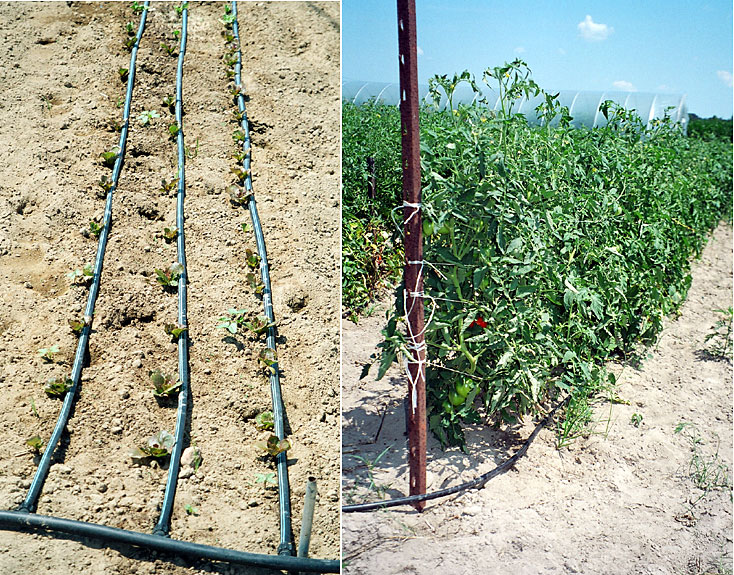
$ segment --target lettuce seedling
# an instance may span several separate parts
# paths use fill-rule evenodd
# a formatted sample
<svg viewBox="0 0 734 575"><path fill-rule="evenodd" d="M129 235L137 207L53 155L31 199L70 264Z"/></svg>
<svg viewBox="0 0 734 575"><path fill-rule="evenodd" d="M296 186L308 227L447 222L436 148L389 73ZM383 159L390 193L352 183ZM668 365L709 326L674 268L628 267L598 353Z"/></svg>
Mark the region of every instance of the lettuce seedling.
<svg viewBox="0 0 734 575"><path fill-rule="evenodd" d="M168 126L168 130L171 138L176 138L180 130L180 129L177 123L173 123Z"/></svg>
<svg viewBox="0 0 734 575"><path fill-rule="evenodd" d="M128 38L127 39L124 44L124 47L129 50L133 50L132 49L137 41L137 36L133 36Z"/></svg>
<svg viewBox="0 0 734 575"><path fill-rule="evenodd" d="M45 393L50 396L59 397L63 396L66 392L70 390L73 385L73 381L70 377L63 380L55 378L50 378L45 385L44 388Z"/></svg>
<svg viewBox="0 0 734 575"><path fill-rule="evenodd" d="M274 429L274 420L272 411L266 411L257 415L254 420L256 429L260 431L269 431Z"/></svg>
<svg viewBox="0 0 734 575"><path fill-rule="evenodd" d="M232 135L233 140L237 144L243 143L244 142L246 138L246 134L241 130L235 130Z"/></svg>
<svg viewBox="0 0 734 575"><path fill-rule="evenodd" d="M269 327L276 325L274 323L268 322L267 317L259 316L251 321L242 323L245 327L256 336L261 335L267 331Z"/></svg>
<svg viewBox="0 0 734 575"><path fill-rule="evenodd" d="M40 454L40 450L44 445L44 441L37 434L27 439L25 442L26 445L31 448L31 451L35 454Z"/></svg>
<svg viewBox="0 0 734 575"><path fill-rule="evenodd" d="M137 1L133 1L133 2L130 7L132 10L134 14L141 14L147 8L142 4L138 3Z"/></svg>
<svg viewBox="0 0 734 575"><path fill-rule="evenodd" d="M174 338L178 338L182 333L188 329L187 327L179 324L168 323L164 324L164 332Z"/></svg>
<svg viewBox="0 0 734 575"><path fill-rule="evenodd" d="M90 221L89 228L90 233L96 237L98 239L104 227L103 225L99 225L98 223L94 221Z"/></svg>
<svg viewBox="0 0 734 575"><path fill-rule="evenodd" d="M165 375L159 370L153 370L149 375L154 387L153 395L157 397L164 398L170 397L179 391L182 384L182 382L173 375Z"/></svg>
<svg viewBox="0 0 734 575"><path fill-rule="evenodd" d="M234 35L229 31L224 30L226 31L222 31L222 35L225 39L225 43L229 43L234 41Z"/></svg>
<svg viewBox="0 0 734 575"><path fill-rule="evenodd" d="M172 33L175 40L178 41L180 36L180 30L174 30L173 33Z"/></svg>
<svg viewBox="0 0 734 575"><path fill-rule="evenodd" d="M266 440L262 440L255 443L256 448L264 450L271 456L275 457L291 448L291 445L288 439L279 440L277 436L271 433Z"/></svg>
<svg viewBox="0 0 734 575"><path fill-rule="evenodd" d="M175 98L172 96L167 96L162 100L162 104L169 109L170 112L173 113L175 108Z"/></svg>
<svg viewBox="0 0 734 575"><path fill-rule="evenodd" d="M166 42L161 42L160 45L169 56L174 55L175 50L175 46L170 46L165 43Z"/></svg>
<svg viewBox="0 0 734 575"><path fill-rule="evenodd" d="M59 351L58 345L54 345L47 348L42 348L37 350L40 357L45 361L49 363L53 362L54 357Z"/></svg>
<svg viewBox="0 0 734 575"><path fill-rule="evenodd" d="M199 511L197 508L190 504L186 504L184 508L187 515L199 516Z"/></svg>
<svg viewBox="0 0 734 575"><path fill-rule="evenodd" d="M72 283L77 285L86 283L92 279L94 275L94 269L93 264L89 263L85 265L83 269L77 269L70 272L65 275L72 280Z"/></svg>
<svg viewBox="0 0 734 575"><path fill-rule="evenodd" d="M254 289L256 295L261 295L264 291L264 284L260 278L253 273L249 273L245 276L249 286Z"/></svg>
<svg viewBox="0 0 734 575"><path fill-rule="evenodd" d="M156 278L157 282L164 287L177 287L178 281L184 270L183 265L177 262L175 262L165 270L155 268Z"/></svg>
<svg viewBox="0 0 734 575"><path fill-rule="evenodd" d="M75 319L68 320L68 323L73 332L80 335L82 331L85 326L91 324L92 320L91 316L86 315L80 320L75 318Z"/></svg>
<svg viewBox="0 0 734 575"><path fill-rule="evenodd" d="M179 179L174 177L169 183L165 178L161 180L161 187L159 191L166 194L172 191L176 188Z"/></svg>
<svg viewBox="0 0 734 575"><path fill-rule="evenodd" d="M229 195L230 201L233 205L238 206L245 206L249 201L253 193L247 191L242 187L235 185L229 185L225 189Z"/></svg>
<svg viewBox="0 0 734 575"><path fill-rule="evenodd" d="M249 174L249 170L244 170L238 167L234 167L229 170L237 177L237 180L243 183Z"/></svg>
<svg viewBox="0 0 734 575"><path fill-rule="evenodd" d="M133 22L127 22L125 28L128 35L128 36L132 36L136 35L134 24Z"/></svg>
<svg viewBox="0 0 734 575"><path fill-rule="evenodd" d="M158 458L162 458L170 455L172 449L175 443L175 439L173 435L167 431L163 430L150 437L145 445L133 448L129 453L131 458L136 462L149 457Z"/></svg>
<svg viewBox="0 0 734 575"><path fill-rule="evenodd" d="M241 223L241 228L243 232L244 233L250 232L249 231L249 225L246 223Z"/></svg>
<svg viewBox="0 0 734 575"><path fill-rule="evenodd" d="M264 348L260 353L258 358L258 362L264 367L265 371L268 376L276 374L277 354L273 349L269 348Z"/></svg>
<svg viewBox="0 0 734 575"><path fill-rule="evenodd" d="M278 485L275 472L271 472L267 473L259 473L255 475L255 483L262 483L264 488L268 489L267 488L269 485L274 486Z"/></svg>
<svg viewBox="0 0 734 575"><path fill-rule="evenodd" d="M219 323L217 326L218 329L227 329L231 334L236 334L238 330L238 327L244 324L246 320L245 315L248 311L244 309L238 310L234 308L227 309L227 315L218 319Z"/></svg>
<svg viewBox="0 0 734 575"><path fill-rule="evenodd" d="M252 149L248 147L243 150L237 151L232 153L232 158L236 160L239 163L243 162Z"/></svg>
<svg viewBox="0 0 734 575"><path fill-rule="evenodd" d="M100 156L102 159L102 164L111 169L113 168L118 157L120 152L119 148L116 147L108 151L101 153Z"/></svg>
<svg viewBox="0 0 734 575"><path fill-rule="evenodd" d="M158 112L154 110L150 110L148 111L143 111L138 117L139 123L143 126L148 126L151 120L155 118L161 118Z"/></svg>
<svg viewBox="0 0 734 575"><path fill-rule="evenodd" d="M166 243L170 243L177 239L178 232L177 228L171 228L165 227L163 231L159 236L163 238Z"/></svg>
<svg viewBox="0 0 734 575"><path fill-rule="evenodd" d="M126 82L128 78L129 74L129 70L126 68L119 68L118 70L118 74L122 82Z"/></svg>
<svg viewBox="0 0 734 575"><path fill-rule="evenodd" d="M184 2L183 4L178 6L174 8L175 12L180 16L182 15L183 10L187 9L188 7L188 2Z"/></svg>
<svg viewBox="0 0 734 575"><path fill-rule="evenodd" d="M103 189L105 193L108 193L110 189L111 189L113 185L113 181L108 179L106 175L103 175L98 183L99 186Z"/></svg>
<svg viewBox="0 0 734 575"><path fill-rule="evenodd" d="M254 271L259 268L261 260L260 256L252 251L249 247L246 251L246 263L250 269Z"/></svg>
<svg viewBox="0 0 734 575"><path fill-rule="evenodd" d="M227 27L231 26L235 19L234 15L229 13L225 13L221 18L221 22L227 26Z"/></svg>

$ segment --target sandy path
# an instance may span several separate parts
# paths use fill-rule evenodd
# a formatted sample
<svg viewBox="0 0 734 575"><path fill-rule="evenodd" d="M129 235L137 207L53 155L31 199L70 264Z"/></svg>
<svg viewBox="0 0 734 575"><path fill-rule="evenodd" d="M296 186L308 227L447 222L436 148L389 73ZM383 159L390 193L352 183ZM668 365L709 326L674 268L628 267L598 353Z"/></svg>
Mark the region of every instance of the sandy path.
<svg viewBox="0 0 734 575"><path fill-rule="evenodd" d="M677 319L669 319L657 345L639 369L624 367L617 393L630 404L598 404L596 433L557 451L552 430L543 430L525 458L514 469L490 482L484 489L438 502L430 502L422 515L407 507L368 514L348 514L343 517L345 572L355 574L441 573L554 574L558 573L679 575L732 572L732 489L698 490L689 475L693 446L686 433L699 438L698 452L702 457L717 454L730 479L732 467L732 368L729 362L712 361L701 355L705 337L718 318L713 310L730 306L732 301L732 228L722 223L700 259L693 264L693 285ZM390 498L408 490L401 399L405 385L397 370L382 382L357 382L361 368L379 340L381 313L356 325L344 321L343 382L345 500L360 501L380 493ZM456 450L443 453L432 438L429 444L429 489L445 487L487 471L507 456L532 429L532 421L522 427L498 432L471 430L467 435L471 456ZM355 455L371 461L389 447L372 471L376 488L369 494L367 469ZM630 423L634 412L644 417L639 428ZM673 431L681 422L690 424L682 434ZM375 441L382 414L385 422Z"/></svg>

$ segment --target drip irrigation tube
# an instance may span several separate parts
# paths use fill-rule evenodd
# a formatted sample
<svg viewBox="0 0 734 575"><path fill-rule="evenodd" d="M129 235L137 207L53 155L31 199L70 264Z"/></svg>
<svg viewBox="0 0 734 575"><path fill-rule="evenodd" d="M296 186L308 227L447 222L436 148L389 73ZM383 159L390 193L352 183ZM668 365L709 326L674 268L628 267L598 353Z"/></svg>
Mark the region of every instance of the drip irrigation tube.
<svg viewBox="0 0 734 575"><path fill-rule="evenodd" d="M177 250L178 262L183 268L178 280L178 325L187 328L187 282L188 276L186 263L184 229L185 163L184 133L182 119L182 91L183 65L186 51L188 14L187 3L183 3L182 23L176 82L175 116L177 125L178 181L176 214L177 236ZM155 535L168 536L171 516L173 507L184 440L184 436L188 411L188 399L190 390L188 336L188 329L184 329L178 336L178 366L181 385L178 395L178 405L175 432L175 442L171 453L166 486L159 519L153 531Z"/></svg>
<svg viewBox="0 0 734 575"><path fill-rule="evenodd" d="M247 119L245 103L242 90L238 91L237 102L239 111L242 115L241 127L245 135L243 146L244 153L243 170L245 174L245 188L249 195L248 206L253 226L260 263L261 278L263 285L263 303L265 315L270 326L267 330L266 344L268 349L272 350L275 361L270 372L270 381L275 435L281 440L285 438L284 419L284 411L278 369L272 297L268 263L265 242L252 187L250 168L251 157L249 123ZM279 495L280 523L280 543L278 549L278 555L294 555L294 547L291 522L291 506L286 453L282 452L276 458ZM237 48L237 60L235 64L235 85L241 85L241 52L236 1L232 0L233 32Z"/></svg>
<svg viewBox="0 0 734 575"><path fill-rule="evenodd" d="M201 559L296 572L340 573L340 561L252 553L199 544L84 522L23 512L0 511L0 528L22 531L29 530L49 530L79 536L95 538L171 554L175 556L184 556L194 559Z"/></svg>
<svg viewBox="0 0 734 575"><path fill-rule="evenodd" d="M342 513L364 512L404 505L411 505L417 502L432 500L447 496L473 488L481 488L489 481L507 471L524 455L542 428L549 423L559 409L569 401L570 395L556 405L535 428L529 437L518 451L506 461L490 471L472 480L456 486L429 493L375 502L342 506Z"/></svg>
<svg viewBox="0 0 734 575"><path fill-rule="evenodd" d="M111 224L112 201L124 160L129 124L129 118L135 74L137 51L144 31L148 11L149 1L146 0L142 14L134 45L131 51L126 94L123 115L123 121L119 143L119 151L112 172L112 184L107 193L102 230L100 234L92 281L85 310L85 318L93 318L96 301L98 295L106 247ZM26 497L19 509L28 512L35 511L55 450L68 421L77 393L85 356L92 327L92 320L86 320L79 338L71 373L72 386L66 393L58 419L39 464Z"/></svg>

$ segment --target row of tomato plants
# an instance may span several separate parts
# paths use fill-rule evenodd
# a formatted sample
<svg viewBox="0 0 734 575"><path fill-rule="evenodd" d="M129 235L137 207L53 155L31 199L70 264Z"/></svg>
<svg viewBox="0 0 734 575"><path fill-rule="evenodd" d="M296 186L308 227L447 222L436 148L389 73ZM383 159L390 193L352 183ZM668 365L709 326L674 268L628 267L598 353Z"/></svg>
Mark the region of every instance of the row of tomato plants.
<svg viewBox="0 0 734 575"><path fill-rule="evenodd" d="M492 110L479 98L475 105L438 109L461 81L477 86L468 74L432 80L435 106L422 114L421 155L423 179L424 257L428 355L427 388L430 427L444 445L464 445L463 424L482 420L511 423L540 409L546 400L570 393L569 416L588 414L588 398L615 382L603 367L607 360L628 355L638 344L653 342L662 327L663 318L681 304L691 283L690 258L699 254L711 229L732 210L732 143L686 138L674 124L664 118L647 127L636 114L606 101L600 109L609 122L601 129L573 129L567 110L534 83L525 63L519 61L486 71L485 78L503 97L499 110ZM405 347L401 286L384 335L380 376ZM544 97L538 111L544 125L533 127L511 109L520 95ZM375 113L380 107L365 107L361 113Z"/></svg>

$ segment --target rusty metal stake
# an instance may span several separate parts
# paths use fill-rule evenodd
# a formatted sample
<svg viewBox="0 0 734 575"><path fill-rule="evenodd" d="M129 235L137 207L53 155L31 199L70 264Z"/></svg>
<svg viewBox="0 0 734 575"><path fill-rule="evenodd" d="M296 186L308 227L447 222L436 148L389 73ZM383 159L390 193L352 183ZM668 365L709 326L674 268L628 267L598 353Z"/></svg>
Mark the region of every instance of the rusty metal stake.
<svg viewBox="0 0 734 575"><path fill-rule="evenodd" d="M408 374L410 382L408 403L410 496L426 493L426 434L425 357L423 288L422 270L423 266L419 129L419 102L417 72L417 45L415 0L397 0L400 86L400 102L402 137L403 192L405 249L406 264L404 270L405 308L408 325L408 345L411 356L408 360ZM413 505L418 512L423 510L425 502L417 502Z"/></svg>
<svg viewBox="0 0 734 575"><path fill-rule="evenodd" d="M369 199L374 200L376 196L376 182L375 161L375 157L367 157L366 162L369 176L368 179L368 183L367 194Z"/></svg>

